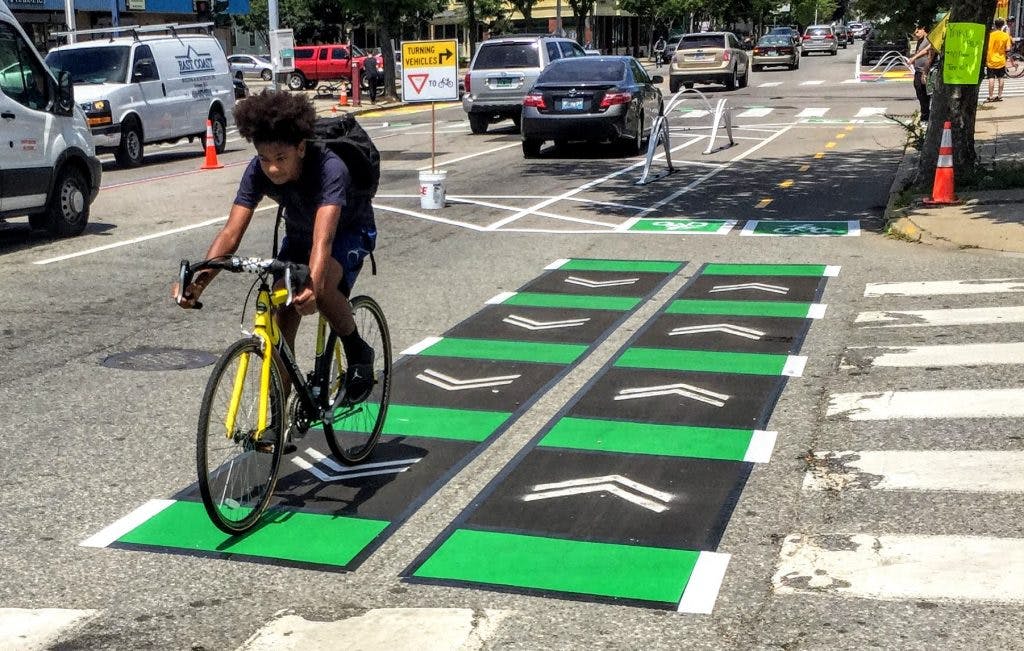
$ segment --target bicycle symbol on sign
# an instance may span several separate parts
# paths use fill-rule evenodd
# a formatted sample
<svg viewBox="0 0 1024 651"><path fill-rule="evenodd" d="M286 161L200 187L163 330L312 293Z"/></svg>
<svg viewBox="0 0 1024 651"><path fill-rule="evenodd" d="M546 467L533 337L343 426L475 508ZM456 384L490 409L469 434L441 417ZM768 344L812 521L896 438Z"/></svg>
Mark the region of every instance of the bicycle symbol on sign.
<svg viewBox="0 0 1024 651"><path fill-rule="evenodd" d="M787 226L772 228L771 232L775 234L784 235L839 235L844 234L842 230L808 224L801 224L803 225Z"/></svg>
<svg viewBox="0 0 1024 651"><path fill-rule="evenodd" d="M706 227L708 223L700 221L654 221L650 223L654 226L663 228L668 231L681 231L701 229Z"/></svg>

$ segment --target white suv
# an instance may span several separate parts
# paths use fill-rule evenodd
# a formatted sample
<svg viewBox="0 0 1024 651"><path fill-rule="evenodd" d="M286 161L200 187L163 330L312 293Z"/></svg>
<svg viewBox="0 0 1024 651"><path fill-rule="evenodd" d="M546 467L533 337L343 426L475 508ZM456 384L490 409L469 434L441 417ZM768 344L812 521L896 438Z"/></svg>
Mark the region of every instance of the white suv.
<svg viewBox="0 0 1024 651"><path fill-rule="evenodd" d="M54 78L4 2L0 0L0 149L0 217L28 216L32 227L46 230L57 236L79 235L86 227L91 203L99 191L101 170L83 111L75 105L70 77L66 73Z"/></svg>
<svg viewBox="0 0 1024 651"><path fill-rule="evenodd" d="M76 99L85 111L99 151L113 151L119 166L132 167L142 164L145 144L198 139L205 148L206 120L212 121L213 140L219 154L225 150L227 127L233 123L234 89L229 65L218 41L212 35L177 33L178 27L154 26L79 31L78 35L129 32L134 36L81 42L56 48L47 53L46 62L52 70L69 72L76 87Z"/></svg>

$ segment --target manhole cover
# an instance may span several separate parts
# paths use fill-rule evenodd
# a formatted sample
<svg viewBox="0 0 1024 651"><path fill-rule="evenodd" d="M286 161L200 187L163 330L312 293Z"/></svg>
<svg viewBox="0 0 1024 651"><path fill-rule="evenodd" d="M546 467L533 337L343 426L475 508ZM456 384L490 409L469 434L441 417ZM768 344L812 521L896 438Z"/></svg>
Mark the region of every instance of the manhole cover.
<svg viewBox="0 0 1024 651"><path fill-rule="evenodd" d="M101 364L107 367L126 370L145 371L159 371L192 369L199 368L213 364L218 359L216 355L200 350L169 348L160 348L142 347L137 349L112 355L104 359Z"/></svg>

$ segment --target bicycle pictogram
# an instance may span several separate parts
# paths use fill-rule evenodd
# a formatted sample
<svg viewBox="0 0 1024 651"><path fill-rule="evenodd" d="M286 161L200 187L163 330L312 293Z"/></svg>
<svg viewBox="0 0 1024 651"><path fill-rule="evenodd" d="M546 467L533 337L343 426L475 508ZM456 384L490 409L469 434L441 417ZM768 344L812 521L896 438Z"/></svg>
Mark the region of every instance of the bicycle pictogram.
<svg viewBox="0 0 1024 651"><path fill-rule="evenodd" d="M654 226L663 228L668 231L677 231L694 230L706 228L708 226L708 222L700 221L654 221L650 223Z"/></svg>
<svg viewBox="0 0 1024 651"><path fill-rule="evenodd" d="M812 224L801 224L799 225L785 226L771 228L770 232L781 235L841 235L845 233L845 229L837 229L819 226Z"/></svg>

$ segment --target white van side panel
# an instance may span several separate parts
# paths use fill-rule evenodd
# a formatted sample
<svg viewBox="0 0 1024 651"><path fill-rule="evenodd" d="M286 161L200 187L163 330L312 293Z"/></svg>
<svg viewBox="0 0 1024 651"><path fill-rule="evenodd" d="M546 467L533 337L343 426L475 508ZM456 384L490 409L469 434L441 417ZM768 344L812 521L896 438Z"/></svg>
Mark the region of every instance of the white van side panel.
<svg viewBox="0 0 1024 651"><path fill-rule="evenodd" d="M177 39L165 39L149 42L154 51L162 78L166 80L168 96L173 95L186 109L178 114L187 115L187 123L181 126L180 135L205 133L205 122L214 103L220 103L230 124L233 119L234 93L229 66L217 40L208 36L183 36Z"/></svg>

